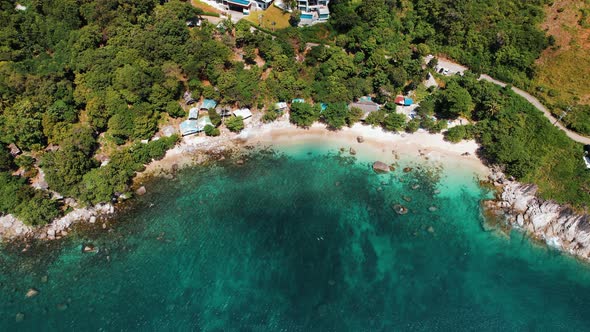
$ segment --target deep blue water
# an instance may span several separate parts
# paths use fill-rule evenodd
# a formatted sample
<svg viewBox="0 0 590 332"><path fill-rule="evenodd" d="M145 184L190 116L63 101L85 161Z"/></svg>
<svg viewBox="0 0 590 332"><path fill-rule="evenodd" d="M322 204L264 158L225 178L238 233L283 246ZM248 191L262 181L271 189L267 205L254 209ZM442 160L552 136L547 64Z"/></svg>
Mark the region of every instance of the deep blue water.
<svg viewBox="0 0 590 332"><path fill-rule="evenodd" d="M17 247L6 247L0 257L0 330L61 331L316 331L551 330L578 331L590 329L590 268L570 257L531 242L517 232L507 233L483 225L479 201L488 196L473 176L412 163L413 171L405 174L400 167L393 173L377 176L367 163L309 147L287 155L276 153L253 153L242 166L230 160L211 166L182 170L174 180L158 179L147 184L148 194L137 199L133 207L103 228L81 230L61 242L35 244L24 254ZM98 254L81 253L81 245L91 242L99 248ZM390 206L404 203L410 213L398 216ZM30 286L41 291L35 298L24 298ZM16 313L24 313L24 320L16 323Z"/></svg>

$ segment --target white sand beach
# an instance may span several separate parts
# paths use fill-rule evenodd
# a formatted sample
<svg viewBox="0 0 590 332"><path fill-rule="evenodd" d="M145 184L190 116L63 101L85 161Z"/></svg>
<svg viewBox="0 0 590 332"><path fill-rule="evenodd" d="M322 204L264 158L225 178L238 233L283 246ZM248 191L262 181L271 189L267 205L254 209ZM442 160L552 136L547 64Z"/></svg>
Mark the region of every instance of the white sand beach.
<svg viewBox="0 0 590 332"><path fill-rule="evenodd" d="M329 130L324 124L316 123L307 129L300 128L288 122L287 118L282 118L274 122L265 124L256 119L250 119L244 130L238 134L224 132L220 137L191 136L183 138L180 144L168 152L162 160L154 162L148 165L142 175L156 175L163 171L167 171L175 165L180 167L197 163L205 160L208 152L220 152L245 146L267 146L292 148L303 147L310 144L348 151L353 148L357 157L366 160L382 161L388 163L394 162L396 157L402 158L418 158L442 164L448 169L455 169L468 172L483 177L489 173L489 169L477 158L476 151L479 147L475 141L464 141L456 144L445 141L442 134L431 134L423 130L412 134L387 132L382 129L360 124L354 124L351 128L345 127L340 130ZM362 144L356 140L360 135L363 139ZM137 177L141 180L142 176Z"/></svg>

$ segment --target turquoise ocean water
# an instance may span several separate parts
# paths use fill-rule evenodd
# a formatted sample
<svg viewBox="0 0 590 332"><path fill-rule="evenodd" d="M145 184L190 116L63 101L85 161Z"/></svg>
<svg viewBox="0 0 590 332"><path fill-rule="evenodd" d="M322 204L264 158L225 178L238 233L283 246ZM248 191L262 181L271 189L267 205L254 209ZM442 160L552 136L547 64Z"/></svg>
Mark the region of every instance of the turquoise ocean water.
<svg viewBox="0 0 590 332"><path fill-rule="evenodd" d="M16 247L5 247L0 255L0 331L399 331L449 331L547 330L580 331L590 329L590 268L568 256L532 243L517 232L506 234L483 226L479 203L487 194L472 175L445 169L437 171L412 161L413 171L406 174L399 169L387 175L374 175L367 160L357 160L313 147L303 147L286 153L252 153L241 167L228 159L210 168L197 167L181 171L174 180L158 179L147 184L148 194L137 199L133 207L119 216L109 232L101 229L80 231L60 242L35 244L24 254ZM400 217L390 206L397 203L407 205L409 213ZM92 242L100 251L83 254L80 246ZM24 298L29 287L39 289L39 296ZM17 312L25 314L21 323L16 321Z"/></svg>

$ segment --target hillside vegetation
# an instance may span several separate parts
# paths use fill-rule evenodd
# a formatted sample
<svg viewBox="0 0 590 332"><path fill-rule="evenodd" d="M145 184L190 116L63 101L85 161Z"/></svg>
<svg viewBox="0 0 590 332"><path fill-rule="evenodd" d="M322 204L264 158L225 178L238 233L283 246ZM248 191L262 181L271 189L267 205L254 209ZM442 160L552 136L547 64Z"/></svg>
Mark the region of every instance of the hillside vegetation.
<svg viewBox="0 0 590 332"><path fill-rule="evenodd" d="M274 32L265 29L252 31L250 21L209 23L204 19L200 27L189 28L185 21L196 18L203 12L184 1L53 0L27 3L27 10L15 10L13 1L0 0L0 98L0 213L12 213L31 224L41 224L64 212L69 207L54 198L58 193L87 205L127 196L131 179L147 162L162 157L179 137L153 139L160 125L184 116L182 94L189 89L195 98L212 98L227 108L244 107L265 111L264 122L276 119L275 103L300 98L306 101L291 105L291 121L305 127L319 119L335 129L358 122L362 112L346 106L352 101L368 95L385 107L367 117L366 122L389 130L414 132L420 127L435 133L446 129L448 119L464 116L478 124L451 130L448 135L451 140L474 137L482 143L484 156L520 179L537 182L546 197L583 206L590 201L579 146L568 140L533 108L509 92L468 79L447 81L444 90L421 90L420 116L410 121L395 112L394 96L416 90L431 68L423 68L423 55L444 51L468 63L477 70L494 73L503 79L520 82L534 76L534 62L549 40L536 26L543 19L542 1L515 2L503 0L480 1L386 0L349 1L335 0L332 4L333 18L328 25L302 29L288 28ZM33 190L30 185L39 168L44 171L50 190ZM7 146L14 142L25 152L16 159L9 155ZM237 132L244 126L240 118L225 122L228 128ZM219 135L219 120L205 130L208 135ZM432 120L433 113L442 120Z"/></svg>

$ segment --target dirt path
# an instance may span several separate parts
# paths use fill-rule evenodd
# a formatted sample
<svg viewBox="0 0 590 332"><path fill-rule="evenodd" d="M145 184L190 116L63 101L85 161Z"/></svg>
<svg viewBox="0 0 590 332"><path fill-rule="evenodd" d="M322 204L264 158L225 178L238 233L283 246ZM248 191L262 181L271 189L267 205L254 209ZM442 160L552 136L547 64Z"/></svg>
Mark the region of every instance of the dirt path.
<svg viewBox="0 0 590 332"><path fill-rule="evenodd" d="M568 137L577 142L584 144L590 144L590 138L578 134L568 129L560 123L557 120L539 100L530 94L516 87L512 87L513 91L524 98L536 108L541 111L548 120L554 125L565 132ZM446 59L438 58L438 66L444 68L449 69L449 74L462 73L468 69L467 67L461 65ZM482 74L478 80L485 80L503 87L507 85L507 84L501 81L494 79L488 75Z"/></svg>

